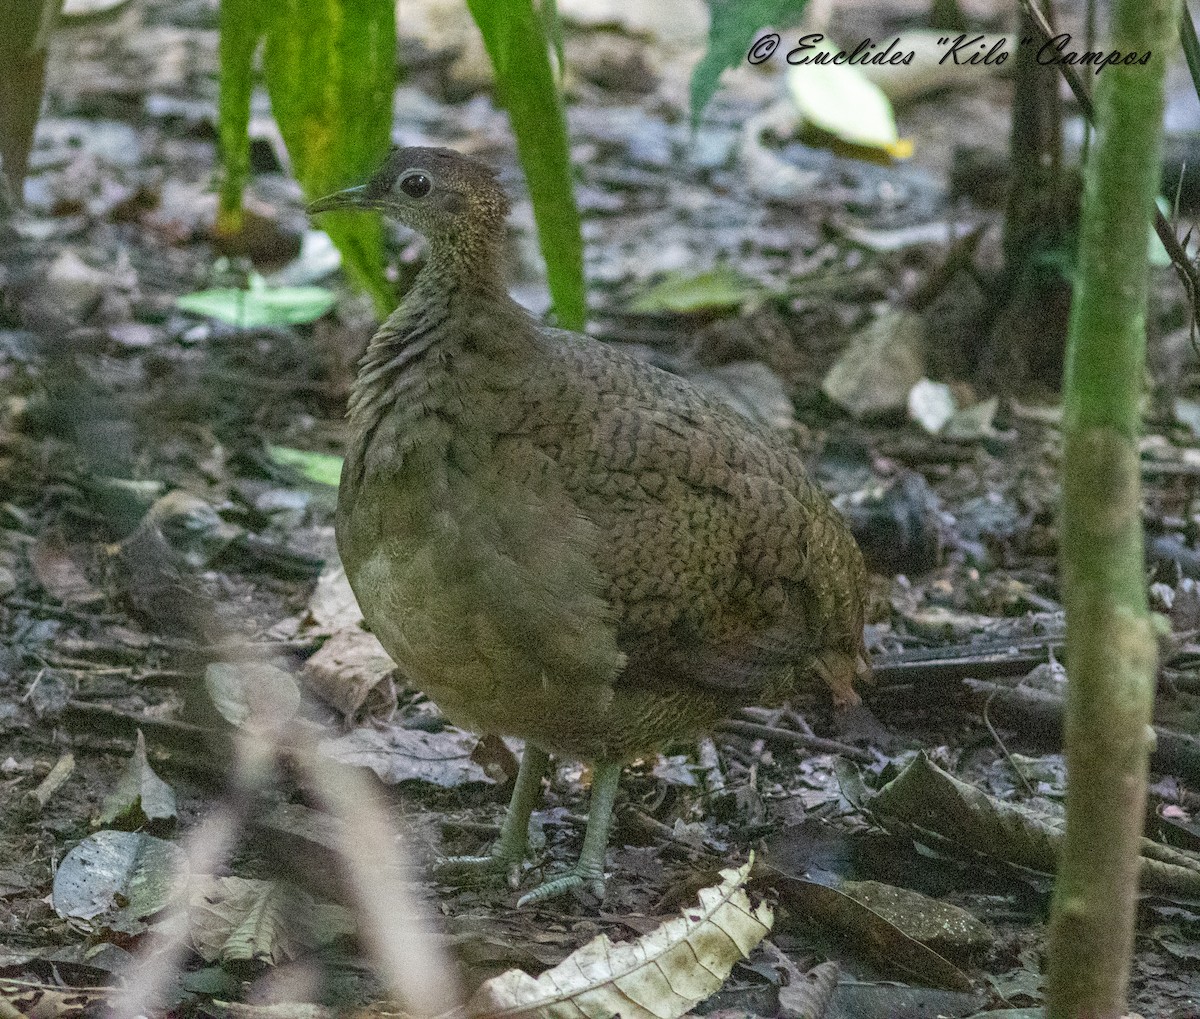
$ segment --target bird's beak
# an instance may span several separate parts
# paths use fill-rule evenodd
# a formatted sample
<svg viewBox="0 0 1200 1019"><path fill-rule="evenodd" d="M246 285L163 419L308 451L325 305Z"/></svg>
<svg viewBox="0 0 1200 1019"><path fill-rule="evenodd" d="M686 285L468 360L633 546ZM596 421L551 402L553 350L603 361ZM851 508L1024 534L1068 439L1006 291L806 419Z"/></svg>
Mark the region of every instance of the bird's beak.
<svg viewBox="0 0 1200 1019"><path fill-rule="evenodd" d="M366 184L338 191L323 197L309 204L305 209L309 215L335 210L372 208L373 204L367 196Z"/></svg>

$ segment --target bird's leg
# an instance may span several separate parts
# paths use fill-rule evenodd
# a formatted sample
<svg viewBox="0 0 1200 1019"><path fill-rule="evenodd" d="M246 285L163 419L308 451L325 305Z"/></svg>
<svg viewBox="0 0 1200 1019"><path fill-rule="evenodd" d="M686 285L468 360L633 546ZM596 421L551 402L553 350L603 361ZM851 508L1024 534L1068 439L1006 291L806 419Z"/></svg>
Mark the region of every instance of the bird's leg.
<svg viewBox="0 0 1200 1019"><path fill-rule="evenodd" d="M602 896L604 889L604 863L614 804L621 774L621 765L617 762L603 762L596 765L594 769L588 820L582 849L576 865L566 873L543 883L519 899L518 906L555 897L571 889L587 884L597 896Z"/></svg>
<svg viewBox="0 0 1200 1019"><path fill-rule="evenodd" d="M540 797L542 780L547 770L549 759L547 753L527 742L519 767L512 796L501 829L499 838L488 855L476 857L470 856L449 857L437 867L438 877L449 878L473 871L503 871L507 873L509 885L515 888L518 882L520 865L524 861L528 847L528 827L531 814Z"/></svg>

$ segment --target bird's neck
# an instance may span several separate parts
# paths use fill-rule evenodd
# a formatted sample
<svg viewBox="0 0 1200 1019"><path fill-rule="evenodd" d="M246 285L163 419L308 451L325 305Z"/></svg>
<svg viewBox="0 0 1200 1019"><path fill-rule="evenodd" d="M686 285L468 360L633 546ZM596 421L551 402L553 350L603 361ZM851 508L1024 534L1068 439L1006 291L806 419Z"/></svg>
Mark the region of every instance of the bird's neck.
<svg viewBox="0 0 1200 1019"><path fill-rule="evenodd" d="M430 239L427 260L413 288L425 282L432 288L457 287L470 291L495 292L502 296L506 293L503 278L504 257L503 248L503 236L492 231L468 228L451 237Z"/></svg>
<svg viewBox="0 0 1200 1019"><path fill-rule="evenodd" d="M434 458L451 437L469 430L478 407L472 394L512 374L512 365L528 356L532 347L530 318L508 296L493 258L474 259L470 250L456 244L451 253L433 245L427 261L401 305L375 333L363 358L349 404L353 446L369 459L373 450L381 457L391 448L398 457L417 446Z"/></svg>

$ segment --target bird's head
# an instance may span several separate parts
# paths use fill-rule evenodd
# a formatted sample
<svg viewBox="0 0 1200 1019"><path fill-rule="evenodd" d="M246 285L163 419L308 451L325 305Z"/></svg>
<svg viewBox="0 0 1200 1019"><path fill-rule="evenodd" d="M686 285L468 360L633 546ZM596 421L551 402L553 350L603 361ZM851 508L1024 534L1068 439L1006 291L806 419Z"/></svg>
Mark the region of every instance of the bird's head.
<svg viewBox="0 0 1200 1019"><path fill-rule="evenodd" d="M409 147L394 149L382 166L365 184L335 192L310 204L306 210L311 214L340 210L375 210L424 235L434 247L473 245L500 238L509 209L508 200L492 168L481 162L446 148Z"/></svg>

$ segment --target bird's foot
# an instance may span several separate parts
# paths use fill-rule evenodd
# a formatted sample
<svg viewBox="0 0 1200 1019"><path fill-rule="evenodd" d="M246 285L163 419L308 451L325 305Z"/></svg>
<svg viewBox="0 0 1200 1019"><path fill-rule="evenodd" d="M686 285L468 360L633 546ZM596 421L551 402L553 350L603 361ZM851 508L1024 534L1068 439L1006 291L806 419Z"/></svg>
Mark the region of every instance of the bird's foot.
<svg viewBox="0 0 1200 1019"><path fill-rule="evenodd" d="M508 887L515 889L519 886L523 854L515 857L511 854L497 850L486 856L452 856L439 861L434 868L434 876L439 880L452 884L470 883L476 880L488 880L500 875L504 876Z"/></svg>
<svg viewBox="0 0 1200 1019"><path fill-rule="evenodd" d="M605 888L605 878L602 869L586 866L581 862L567 872L544 882L518 899L517 907L522 907L531 903L545 901L559 896L575 888L585 887L599 899L603 897Z"/></svg>
<svg viewBox="0 0 1200 1019"><path fill-rule="evenodd" d="M463 883L475 878L487 878L500 874L506 875L508 886L515 890L519 883L521 868L529 848L528 830L531 813L540 795L542 778L550 762L545 752L532 745L527 745L521 761L510 804L499 838L487 856L457 856L443 859L434 868L435 877L448 883Z"/></svg>

